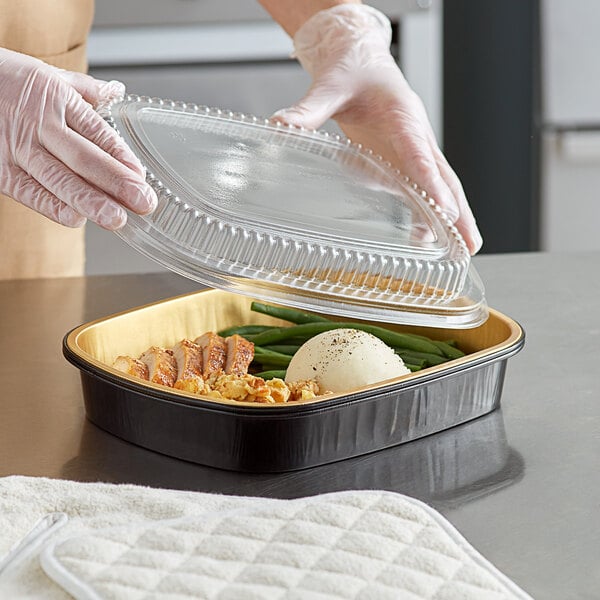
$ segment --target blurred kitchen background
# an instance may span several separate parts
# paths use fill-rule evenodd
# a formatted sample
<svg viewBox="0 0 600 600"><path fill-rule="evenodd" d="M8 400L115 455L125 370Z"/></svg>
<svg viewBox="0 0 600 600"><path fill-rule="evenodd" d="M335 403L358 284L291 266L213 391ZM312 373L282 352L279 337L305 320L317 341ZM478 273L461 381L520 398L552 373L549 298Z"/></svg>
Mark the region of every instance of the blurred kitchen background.
<svg viewBox="0 0 600 600"><path fill-rule="evenodd" d="M374 0L368 2L389 16L393 24L392 51L409 82L424 101L433 126L446 155L462 181L485 240L483 252L600 249L597 225L600 219L600 78L594 77L598 57L592 51L600 18L600 2L593 0ZM98 78L123 80L130 93L182 100L266 117L302 97L311 80L291 57L292 43L255 0L96 0L96 15L89 45L90 73ZM160 267L129 248L114 235L90 224L87 228L87 274L157 271Z"/></svg>

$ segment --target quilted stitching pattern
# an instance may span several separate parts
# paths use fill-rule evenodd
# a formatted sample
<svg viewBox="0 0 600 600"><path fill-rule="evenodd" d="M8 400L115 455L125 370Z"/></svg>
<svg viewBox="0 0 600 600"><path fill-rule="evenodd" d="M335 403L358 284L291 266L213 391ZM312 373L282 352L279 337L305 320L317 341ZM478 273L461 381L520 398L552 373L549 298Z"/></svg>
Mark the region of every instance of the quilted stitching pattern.
<svg viewBox="0 0 600 600"><path fill-rule="evenodd" d="M399 599L418 600L511 600L529 597L502 578L469 546L416 501L389 492L356 492L334 494L282 503L274 507L232 511L103 531L65 541L54 549L54 559L76 580L83 582L103 599L145 600L158 597L168 600L206 599L210 600L259 599L322 600L326 598L345 600Z"/></svg>

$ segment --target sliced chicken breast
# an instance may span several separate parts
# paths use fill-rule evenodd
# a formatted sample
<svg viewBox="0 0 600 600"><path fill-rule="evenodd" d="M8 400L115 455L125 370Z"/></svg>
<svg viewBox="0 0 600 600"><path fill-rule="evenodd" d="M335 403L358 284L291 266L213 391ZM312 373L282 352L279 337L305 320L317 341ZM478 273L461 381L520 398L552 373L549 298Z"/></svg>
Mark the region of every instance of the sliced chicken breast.
<svg viewBox="0 0 600 600"><path fill-rule="evenodd" d="M254 357L254 344L239 335L236 334L225 339L227 347L227 355L225 369L225 374L243 375L247 374L248 368Z"/></svg>
<svg viewBox="0 0 600 600"><path fill-rule="evenodd" d="M188 339L183 339L174 346L172 350L177 366L177 380L184 380L202 376L203 358L202 347Z"/></svg>
<svg viewBox="0 0 600 600"><path fill-rule="evenodd" d="M177 364L172 351L164 348L153 346L147 350L140 356L139 360L143 362L148 368L149 381L171 387L173 387L177 379Z"/></svg>
<svg viewBox="0 0 600 600"><path fill-rule="evenodd" d="M118 370L132 376L147 380L149 379L149 375L148 366L143 362L129 356L118 356L113 363L113 367Z"/></svg>
<svg viewBox="0 0 600 600"><path fill-rule="evenodd" d="M205 378L224 371L227 353L227 345L225 339L213 332L207 332L195 340L195 343L199 345L202 349L203 357L203 375Z"/></svg>

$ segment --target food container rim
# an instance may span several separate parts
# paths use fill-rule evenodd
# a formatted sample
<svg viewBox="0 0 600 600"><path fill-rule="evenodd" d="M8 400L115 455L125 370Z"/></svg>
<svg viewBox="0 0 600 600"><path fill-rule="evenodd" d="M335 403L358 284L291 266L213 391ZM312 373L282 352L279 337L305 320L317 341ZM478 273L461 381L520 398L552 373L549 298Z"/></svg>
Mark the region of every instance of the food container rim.
<svg viewBox="0 0 600 600"><path fill-rule="evenodd" d="M303 414L308 410L315 411L325 410L329 408L372 398L374 392L385 393L392 391L407 390L433 380L442 379L455 373L467 371L489 362L514 355L524 346L525 334L519 323L495 309L489 308L490 314L504 321L511 330L510 336L503 342L460 358L413 373L386 381L371 384L355 392L321 396L310 400L287 403L262 404L204 397L195 397L188 392L165 387L155 383L143 381L122 372L98 360L78 346L78 337L87 329L103 322L164 303L166 298L105 316L80 325L70 330L63 338L63 353L66 359L81 370L135 391L150 394L157 400L167 401L215 411L236 412L266 416L265 410L275 410L280 414L294 413ZM175 296L167 300L176 300L212 291L211 287L200 290Z"/></svg>

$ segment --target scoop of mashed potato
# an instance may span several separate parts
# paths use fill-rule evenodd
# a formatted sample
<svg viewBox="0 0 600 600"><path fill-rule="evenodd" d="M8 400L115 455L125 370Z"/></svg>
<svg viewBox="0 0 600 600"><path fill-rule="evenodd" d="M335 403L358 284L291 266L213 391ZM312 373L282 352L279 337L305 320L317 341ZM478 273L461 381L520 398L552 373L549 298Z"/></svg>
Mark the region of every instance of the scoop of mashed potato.
<svg viewBox="0 0 600 600"><path fill-rule="evenodd" d="M315 380L322 392L328 391L335 393L352 391L367 385L411 373L400 357L395 354L394 350L372 334L357 329L334 329L315 336L302 345L293 357L288 367L285 379L286 383L307 380Z"/></svg>

